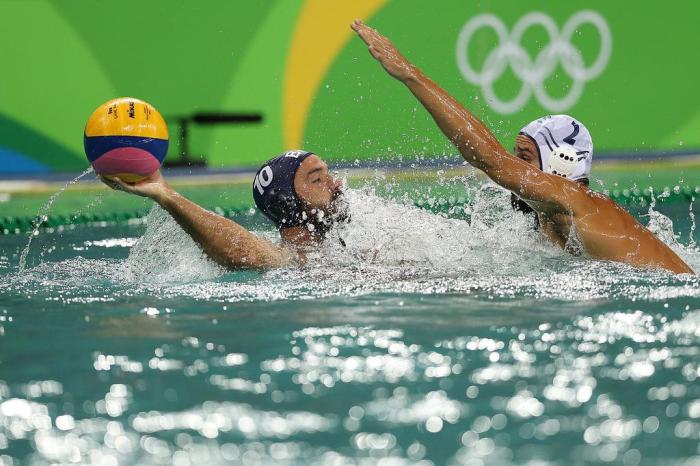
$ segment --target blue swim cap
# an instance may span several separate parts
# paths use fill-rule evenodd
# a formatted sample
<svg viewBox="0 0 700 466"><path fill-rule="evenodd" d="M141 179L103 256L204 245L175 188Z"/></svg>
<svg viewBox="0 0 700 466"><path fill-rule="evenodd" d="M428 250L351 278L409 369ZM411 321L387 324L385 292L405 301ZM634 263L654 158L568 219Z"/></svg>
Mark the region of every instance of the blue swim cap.
<svg viewBox="0 0 700 466"><path fill-rule="evenodd" d="M303 161L313 153L300 150L286 152L266 162L256 173L253 183L253 197L258 208L279 228L284 228L298 226L304 223L303 212L303 205L296 192L294 185L295 174Z"/></svg>

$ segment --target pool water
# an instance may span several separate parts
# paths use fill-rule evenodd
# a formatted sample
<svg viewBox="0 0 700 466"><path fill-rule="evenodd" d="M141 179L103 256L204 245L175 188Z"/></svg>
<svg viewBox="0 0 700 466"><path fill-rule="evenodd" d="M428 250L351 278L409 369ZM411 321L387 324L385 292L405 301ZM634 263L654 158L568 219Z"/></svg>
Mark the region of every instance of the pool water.
<svg viewBox="0 0 700 466"><path fill-rule="evenodd" d="M625 464L700 465L700 279L570 256L545 243L531 229L531 219L509 211L507 195L484 187L465 211L448 218L375 196L370 190L353 190L348 194L352 221L336 231L306 267L266 272L226 272L210 262L166 214L155 208L143 224L79 227L42 233L34 239L24 274L16 266L28 238L18 235L0 237L0 462L7 464L91 463L100 464L377 464L390 465ZM700 267L692 206L676 203L635 213L699 271ZM257 215L236 219L270 238L276 238Z"/></svg>

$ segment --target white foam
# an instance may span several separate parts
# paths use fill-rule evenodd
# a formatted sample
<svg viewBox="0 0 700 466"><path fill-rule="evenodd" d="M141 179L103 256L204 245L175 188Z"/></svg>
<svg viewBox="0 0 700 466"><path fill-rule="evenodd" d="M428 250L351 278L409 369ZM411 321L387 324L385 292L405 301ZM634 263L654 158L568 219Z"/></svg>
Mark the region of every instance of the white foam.
<svg viewBox="0 0 700 466"><path fill-rule="evenodd" d="M466 196L472 200L466 207L462 219L450 218L397 201L378 197L371 188L346 191L351 221L333 231L319 251L310 255L307 265L263 273L228 273L210 260L195 243L165 211L155 206L147 219L147 229L133 246L126 260L73 258L56 263L45 262L0 284L0 289L14 289L27 294L45 294L54 289L63 301L119 300L121 296L146 294L165 298L179 296L223 302L311 299L336 296L359 296L380 293L449 294L455 293L507 298L513 297L581 301L619 297L624 298L658 300L678 295L700 297L700 276L677 277L666 272L637 269L627 265L572 256L546 241L532 227L532 218L512 211L508 193L492 185L472 188ZM700 253L695 245L685 246L676 239L670 219L651 209L650 228L672 247L696 270L700 270ZM255 233L279 242L277 232L267 230Z"/></svg>
<svg viewBox="0 0 700 466"><path fill-rule="evenodd" d="M187 282L213 279L224 273L223 269L208 258L202 250L194 241L176 222L168 213L155 204L147 218L147 227L142 237L134 244L127 259L122 268L122 279L133 282L160 283Z"/></svg>
<svg viewBox="0 0 700 466"><path fill-rule="evenodd" d="M545 242L539 241L538 235L532 228L532 218L513 212L510 207L509 194L493 186L487 186L477 192L475 201L466 208L470 221L446 217L415 206L377 197L370 188L363 190L348 190L346 194L349 206L351 221L334 230L321 251L313 259L326 264L330 261L339 265L356 264L376 264L390 266L411 265L446 271L457 269L487 271L501 275L508 272L524 272L528 268L537 268L552 259L556 260L569 259L566 254ZM341 246L339 239L343 240L346 247Z"/></svg>

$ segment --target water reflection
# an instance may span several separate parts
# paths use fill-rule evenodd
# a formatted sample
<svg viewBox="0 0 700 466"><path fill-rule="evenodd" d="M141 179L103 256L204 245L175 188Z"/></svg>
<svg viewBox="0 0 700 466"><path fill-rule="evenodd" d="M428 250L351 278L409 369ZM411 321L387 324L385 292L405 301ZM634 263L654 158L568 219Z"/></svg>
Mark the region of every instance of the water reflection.
<svg viewBox="0 0 700 466"><path fill-rule="evenodd" d="M699 462L700 410L700 284L697 277L682 277L567 256L546 246L495 238L493 249L480 254L462 237L492 228L495 222L510 220L493 214L480 225L432 217L446 229L444 253L425 255L437 227L416 240L398 227L392 237L345 231L354 246L317 266L259 274L226 274L210 264L157 211L145 237L134 231L77 230L46 256L50 259L18 275L8 259L0 259L0 459L3 463L188 464L486 464L694 464ZM373 212L356 212L359 224L381 231L382 222L414 222L424 217L399 207L386 219ZM677 245L691 260L697 260L695 248ZM369 262L363 254L379 247L381 251ZM163 256L155 260L154 242L162 246Z"/></svg>

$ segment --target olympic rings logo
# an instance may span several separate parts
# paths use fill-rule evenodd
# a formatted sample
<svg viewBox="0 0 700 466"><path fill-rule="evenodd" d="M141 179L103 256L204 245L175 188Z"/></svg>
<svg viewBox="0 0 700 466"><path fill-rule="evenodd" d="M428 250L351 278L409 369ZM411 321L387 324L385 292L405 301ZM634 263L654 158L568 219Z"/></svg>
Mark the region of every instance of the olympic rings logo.
<svg viewBox="0 0 700 466"><path fill-rule="evenodd" d="M495 111L502 114L511 114L521 109L528 101L533 93L538 102L546 109L553 112L561 112L573 106L581 96L586 82L599 76L607 66L612 52L612 39L610 30L606 21L599 13L591 10L583 10L570 17L560 32L554 20L549 16L540 12L528 13L517 22L510 33L500 18L491 14L483 14L476 16L466 23L459 34L456 47L457 64L461 73L468 82L480 86L486 100ZM480 71L476 71L469 62L467 54L469 44L475 32L481 28L490 28L497 34L499 45L488 54ZM580 26L587 23L593 25L597 30L600 40L600 49L597 57L590 66L586 66L580 50L571 44L571 38ZM528 53L519 43L527 30L534 26L542 26L549 37L549 44L542 48L533 61ZM509 65L522 84L518 94L511 100L504 100L498 97L494 90L494 83L506 70ZM560 98L555 98L548 94L544 87L544 82L555 70L559 62L571 79L572 83L566 95Z"/></svg>

